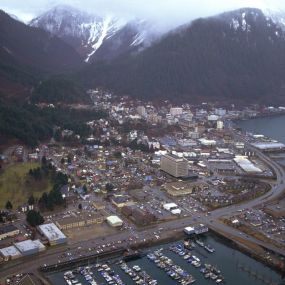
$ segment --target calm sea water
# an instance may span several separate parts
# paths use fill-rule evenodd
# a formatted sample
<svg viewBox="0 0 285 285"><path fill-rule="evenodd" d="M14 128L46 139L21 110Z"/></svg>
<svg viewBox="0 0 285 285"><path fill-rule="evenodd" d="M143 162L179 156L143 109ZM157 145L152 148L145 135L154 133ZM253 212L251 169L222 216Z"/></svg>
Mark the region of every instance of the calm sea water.
<svg viewBox="0 0 285 285"><path fill-rule="evenodd" d="M263 134L279 141L285 143L285 116L277 116L275 117L268 117L253 119L242 121L237 122L237 125L242 128L242 129L247 131L252 132L259 134Z"/></svg>
<svg viewBox="0 0 285 285"><path fill-rule="evenodd" d="M281 280L281 276L269 268L238 251L227 246L218 237L209 235L205 238L204 236L205 242L209 243L216 249L215 253L209 253L204 249L198 246L193 251L194 254L200 258L203 263L209 263L219 268L226 280L226 284L235 285L274 285L280 284ZM146 252L151 252L158 248L164 248L163 254L169 257L177 264L194 276L196 280L195 284L205 285L210 284L216 284L215 281L205 279L199 270L179 256L169 250L170 243L156 247L146 249ZM127 263L131 266L138 265L152 277L158 281L158 284L169 285L176 285L181 284L176 281L172 280L164 271L156 267L147 257L145 257ZM111 267L121 278L126 285L136 284L113 260L110 260ZM48 276L54 285L67 285L63 277L63 272L59 272ZM98 284L108 284L94 268L95 278ZM241 269L240 270L240 265L257 274L259 278ZM88 283L83 279L81 275L76 275L82 284L87 285Z"/></svg>

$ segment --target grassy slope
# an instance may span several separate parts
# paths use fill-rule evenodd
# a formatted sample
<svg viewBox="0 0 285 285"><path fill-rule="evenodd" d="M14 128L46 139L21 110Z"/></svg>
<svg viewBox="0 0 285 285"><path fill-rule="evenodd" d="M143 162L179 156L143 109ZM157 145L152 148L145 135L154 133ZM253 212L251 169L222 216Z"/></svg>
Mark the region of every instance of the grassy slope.
<svg viewBox="0 0 285 285"><path fill-rule="evenodd" d="M11 201L14 209L23 203L27 202L29 196L32 194L36 197L40 197L43 192L47 192L51 190L52 186L48 179L43 179L40 181L36 181L28 175L29 169L37 167L41 165L37 163L23 163L19 164L14 164L7 167L0 176L0 209L5 207L7 200Z"/></svg>

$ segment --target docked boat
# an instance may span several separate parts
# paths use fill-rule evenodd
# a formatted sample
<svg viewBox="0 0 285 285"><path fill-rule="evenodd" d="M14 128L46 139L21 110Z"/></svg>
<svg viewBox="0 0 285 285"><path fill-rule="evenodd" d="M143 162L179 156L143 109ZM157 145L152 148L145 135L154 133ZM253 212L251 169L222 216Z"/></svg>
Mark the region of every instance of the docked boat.
<svg viewBox="0 0 285 285"><path fill-rule="evenodd" d="M208 244L209 245L206 245L204 246L205 250L206 250L211 253L214 253L215 251L215 250L212 246Z"/></svg>
<svg viewBox="0 0 285 285"><path fill-rule="evenodd" d="M201 240L197 239L196 242L199 246L204 247L205 246L203 242Z"/></svg>

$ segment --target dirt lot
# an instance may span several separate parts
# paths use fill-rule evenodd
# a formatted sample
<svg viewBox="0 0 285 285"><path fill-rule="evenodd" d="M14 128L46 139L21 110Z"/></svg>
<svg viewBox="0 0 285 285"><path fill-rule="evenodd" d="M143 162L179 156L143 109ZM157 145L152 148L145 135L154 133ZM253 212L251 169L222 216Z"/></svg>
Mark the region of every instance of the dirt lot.
<svg viewBox="0 0 285 285"><path fill-rule="evenodd" d="M83 227L70 229L69 230L65 230L64 233L68 236L70 244L79 242L80 241L85 240L89 240L93 238L102 237L114 234L118 232L118 230L114 228L112 228L108 225L105 223L101 223L103 224L86 226Z"/></svg>

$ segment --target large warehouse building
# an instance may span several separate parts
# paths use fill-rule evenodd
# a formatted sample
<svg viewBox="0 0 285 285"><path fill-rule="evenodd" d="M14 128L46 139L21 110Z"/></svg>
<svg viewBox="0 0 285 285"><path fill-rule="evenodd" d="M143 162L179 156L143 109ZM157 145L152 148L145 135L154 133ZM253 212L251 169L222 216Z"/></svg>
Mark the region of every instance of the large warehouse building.
<svg viewBox="0 0 285 285"><path fill-rule="evenodd" d="M162 170L171 175L177 178L180 177L187 177L188 175L188 161L185 159L172 154L162 155L160 165Z"/></svg>
<svg viewBox="0 0 285 285"><path fill-rule="evenodd" d="M41 234L45 236L49 242L50 245L54 245L66 243L67 242L67 238L54 223L48 223L50 224L45 224L38 226L38 228Z"/></svg>
<svg viewBox="0 0 285 285"><path fill-rule="evenodd" d="M26 241L19 242L14 244L16 248L20 251L20 253L24 256L35 254L39 252L44 250L45 248L45 246L38 240L33 241L31 240L24 240Z"/></svg>

